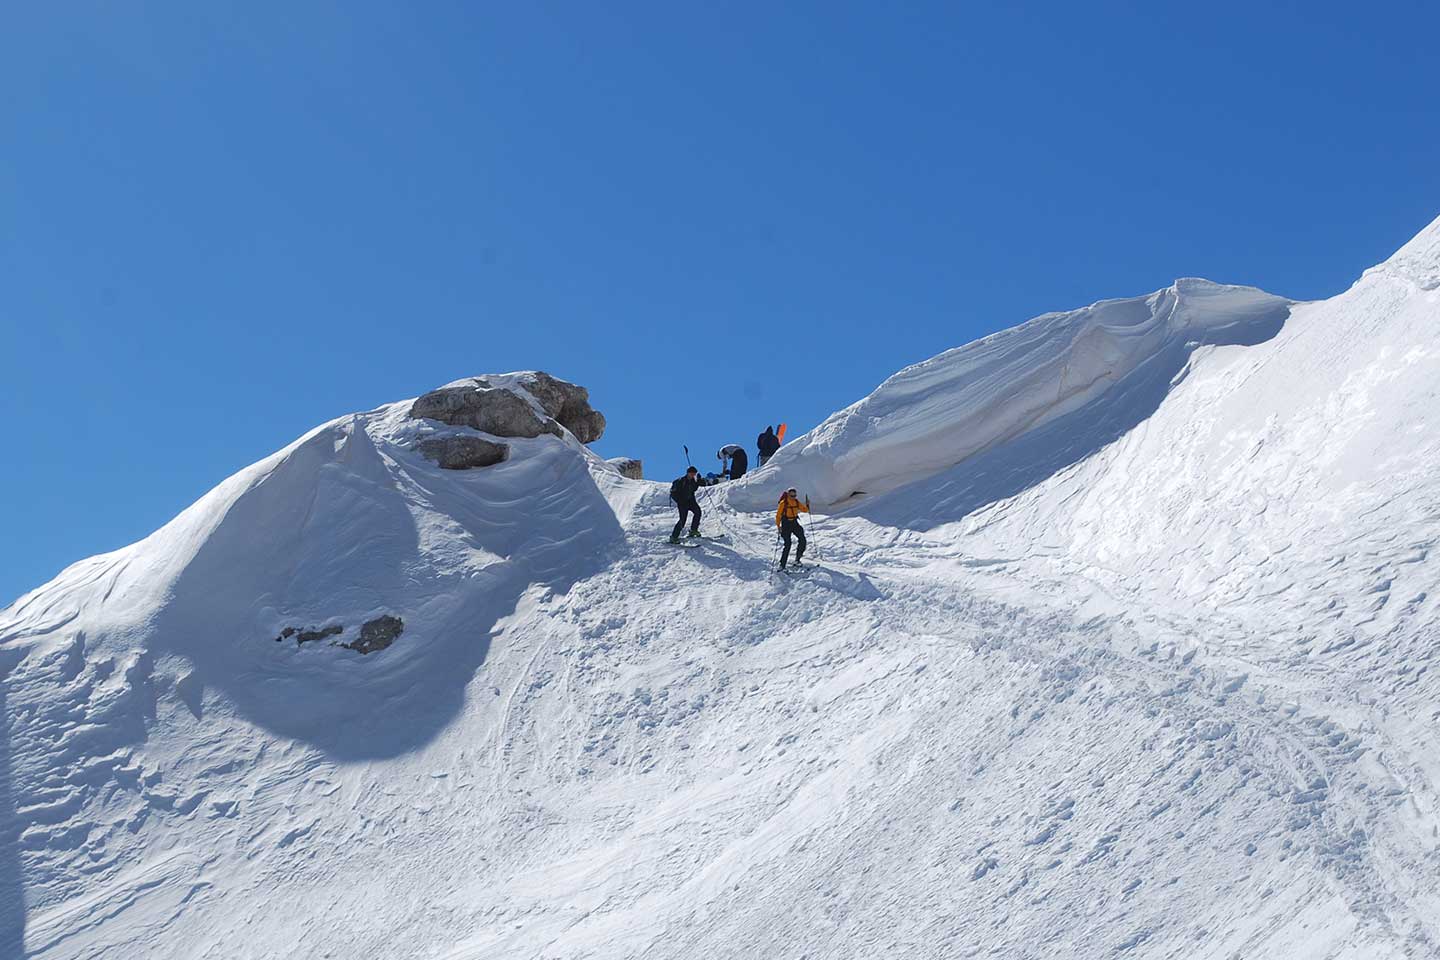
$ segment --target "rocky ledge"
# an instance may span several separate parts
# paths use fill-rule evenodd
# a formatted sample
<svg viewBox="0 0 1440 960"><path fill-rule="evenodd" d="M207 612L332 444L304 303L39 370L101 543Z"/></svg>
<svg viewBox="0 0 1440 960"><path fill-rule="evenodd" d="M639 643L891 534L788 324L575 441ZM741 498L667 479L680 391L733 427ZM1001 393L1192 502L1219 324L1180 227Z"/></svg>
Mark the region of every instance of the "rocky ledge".
<svg viewBox="0 0 1440 960"><path fill-rule="evenodd" d="M425 457L435 462L443 469L460 470L488 466L504 461L508 457L509 449L508 445L489 441L476 437L460 435L425 439L419 443L418 450Z"/></svg>
<svg viewBox="0 0 1440 960"><path fill-rule="evenodd" d="M491 378L478 377L434 390L416 399L409 412L410 418L435 420L454 426L465 426L494 436L533 438L545 433L562 437L562 428L583 443L592 443L603 435L606 423L604 416L590 405L588 391L583 387L558 379L547 373L537 371Z"/></svg>

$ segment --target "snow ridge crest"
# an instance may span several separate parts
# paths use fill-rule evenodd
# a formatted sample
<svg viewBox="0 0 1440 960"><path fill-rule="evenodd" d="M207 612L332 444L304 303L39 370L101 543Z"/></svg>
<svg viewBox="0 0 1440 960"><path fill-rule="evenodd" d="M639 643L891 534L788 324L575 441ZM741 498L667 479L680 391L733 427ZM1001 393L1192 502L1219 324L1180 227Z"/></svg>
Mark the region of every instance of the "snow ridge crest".
<svg viewBox="0 0 1440 960"><path fill-rule="evenodd" d="M1198 278L1183 278L1147 296L1102 301L1074 311L1047 314L903 369L880 385L871 395L837 413L770 461L788 483L806 487L820 503L835 504L859 494L877 494L936 473L1074 412L1136 376L1173 376L1193 349L1207 345L1249 345L1269 339L1283 324L1293 302L1251 287L1227 285ZM730 493L734 505L756 509L773 487L774 474L761 470L751 487L739 487Z"/></svg>
<svg viewBox="0 0 1440 960"><path fill-rule="evenodd" d="M1365 278L1377 275L1394 277L1413 283L1422 290L1429 291L1440 289L1440 218L1439 216L1387 260L1365 272Z"/></svg>

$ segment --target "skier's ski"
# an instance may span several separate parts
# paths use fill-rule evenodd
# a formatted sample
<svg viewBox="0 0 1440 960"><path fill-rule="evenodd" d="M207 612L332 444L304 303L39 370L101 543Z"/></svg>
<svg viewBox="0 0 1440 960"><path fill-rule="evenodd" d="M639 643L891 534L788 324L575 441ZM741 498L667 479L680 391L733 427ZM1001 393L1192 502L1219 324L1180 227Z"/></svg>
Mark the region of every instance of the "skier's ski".
<svg viewBox="0 0 1440 960"><path fill-rule="evenodd" d="M683 539L679 541L673 541L668 538L663 538L660 542L669 546L689 548L697 548L701 545L698 541L703 538L695 538Z"/></svg>

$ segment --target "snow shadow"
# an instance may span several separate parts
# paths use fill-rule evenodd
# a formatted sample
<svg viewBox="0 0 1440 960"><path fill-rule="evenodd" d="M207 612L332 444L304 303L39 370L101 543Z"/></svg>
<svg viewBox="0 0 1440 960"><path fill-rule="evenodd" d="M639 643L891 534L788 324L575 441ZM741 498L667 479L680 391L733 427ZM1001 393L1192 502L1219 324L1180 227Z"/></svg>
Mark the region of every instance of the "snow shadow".
<svg viewBox="0 0 1440 960"><path fill-rule="evenodd" d="M802 574L807 580L860 601L872 601L884 599L885 595L869 576L863 572L847 573L826 567L823 560L810 565L808 573Z"/></svg>
<svg viewBox="0 0 1440 960"><path fill-rule="evenodd" d="M711 570L727 572L741 580L751 582L764 580L768 574L768 565L761 562L755 557L744 554L731 545L717 542L706 542L701 547L693 549L677 548L666 549L684 549L684 558L692 561Z"/></svg>
<svg viewBox="0 0 1440 960"><path fill-rule="evenodd" d="M19 835L21 828L15 805L14 795L10 725L7 703L8 676L20 658L15 654L0 650L0 957L23 957L26 910L19 854Z"/></svg>
<svg viewBox="0 0 1440 960"><path fill-rule="evenodd" d="M444 471L392 447L380 452L357 430L344 451L335 434L324 434L238 498L180 575L149 633L152 652L178 654L190 663L189 698L202 705L206 690L217 692L249 722L278 735L318 748L337 762L387 758L415 750L432 740L462 710L467 686L486 659L496 625L532 587L561 591L611 562L624 533L578 453L544 451L529 460L478 471ZM398 616L405 628L389 647L365 654L336 645L355 639L363 622L382 616ZM344 632L301 644L292 636L276 641L283 624L308 631L339 624ZM489 558L483 566L455 561L472 553ZM191 705L191 713L219 716Z"/></svg>
<svg viewBox="0 0 1440 960"><path fill-rule="evenodd" d="M707 542L702 547L686 551L686 558L711 570L728 572L737 578L749 582L769 581L782 576L775 570L775 563L771 557L745 553L726 543ZM859 601L883 600L884 594L866 574L841 571L827 566L811 558L796 579L781 582L798 583L803 581L844 595Z"/></svg>
<svg viewBox="0 0 1440 960"><path fill-rule="evenodd" d="M1290 314L1288 304L1246 322L1204 332L1202 339L1175 343L1161 350L1091 402L1063 416L974 455L947 470L839 510L838 514L861 517L875 524L923 532L956 521L985 506L1015 496L1099 452L1153 415L1186 369L1192 354L1202 346L1256 346L1278 336Z"/></svg>

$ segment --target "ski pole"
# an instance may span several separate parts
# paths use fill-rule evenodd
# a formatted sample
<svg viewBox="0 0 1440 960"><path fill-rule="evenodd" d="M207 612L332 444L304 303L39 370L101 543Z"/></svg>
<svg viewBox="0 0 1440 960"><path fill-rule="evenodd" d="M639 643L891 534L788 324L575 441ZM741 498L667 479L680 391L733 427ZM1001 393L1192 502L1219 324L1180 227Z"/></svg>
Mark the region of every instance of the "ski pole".
<svg viewBox="0 0 1440 960"><path fill-rule="evenodd" d="M813 512L810 511L810 502L807 494L806 501L807 512L810 512L811 520L811 532L812 550L814 557L818 559L819 554L818 549L818 538L815 536L818 531L818 520Z"/></svg>

